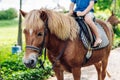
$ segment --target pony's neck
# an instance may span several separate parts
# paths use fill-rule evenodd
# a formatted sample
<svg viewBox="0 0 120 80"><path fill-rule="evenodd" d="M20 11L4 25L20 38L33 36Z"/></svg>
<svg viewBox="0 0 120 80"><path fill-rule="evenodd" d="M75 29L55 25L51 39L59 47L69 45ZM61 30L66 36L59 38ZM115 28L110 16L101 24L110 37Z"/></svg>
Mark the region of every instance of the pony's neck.
<svg viewBox="0 0 120 80"><path fill-rule="evenodd" d="M120 20L114 15L113 15L109 17L107 21L108 22L113 26L113 27L119 24L120 22Z"/></svg>
<svg viewBox="0 0 120 80"><path fill-rule="evenodd" d="M67 40L64 41L58 38L53 34L49 35L49 38L48 39L46 48L53 53L53 55L57 56L58 54L62 49L65 45L65 42L66 44Z"/></svg>

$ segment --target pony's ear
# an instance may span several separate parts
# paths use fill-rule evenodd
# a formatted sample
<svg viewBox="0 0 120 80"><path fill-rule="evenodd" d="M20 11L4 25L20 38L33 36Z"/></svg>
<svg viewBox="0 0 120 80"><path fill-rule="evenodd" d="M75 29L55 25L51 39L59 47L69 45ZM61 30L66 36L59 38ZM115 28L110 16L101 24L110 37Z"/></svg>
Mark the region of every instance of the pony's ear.
<svg viewBox="0 0 120 80"><path fill-rule="evenodd" d="M47 18L47 13L44 11L42 11L40 15L40 18L44 21L46 21L48 17Z"/></svg>
<svg viewBox="0 0 120 80"><path fill-rule="evenodd" d="M113 17L114 15L114 11L112 9L111 13Z"/></svg>
<svg viewBox="0 0 120 80"><path fill-rule="evenodd" d="M27 13L21 10L20 11L20 15L21 13L24 18L27 14Z"/></svg>
<svg viewBox="0 0 120 80"><path fill-rule="evenodd" d="M118 22L120 25L120 20Z"/></svg>

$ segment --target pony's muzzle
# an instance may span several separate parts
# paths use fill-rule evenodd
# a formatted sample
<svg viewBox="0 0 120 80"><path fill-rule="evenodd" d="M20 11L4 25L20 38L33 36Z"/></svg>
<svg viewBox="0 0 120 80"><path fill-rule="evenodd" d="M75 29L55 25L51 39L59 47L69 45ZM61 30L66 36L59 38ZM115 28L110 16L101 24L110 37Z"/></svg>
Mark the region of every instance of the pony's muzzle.
<svg viewBox="0 0 120 80"><path fill-rule="evenodd" d="M36 64L35 65L35 60L30 60L28 63L24 62L25 66L29 68L34 68Z"/></svg>
<svg viewBox="0 0 120 80"><path fill-rule="evenodd" d="M34 68L35 67L37 62L37 58L35 54L31 54L26 58L24 55L23 62L24 63L26 67L30 68Z"/></svg>

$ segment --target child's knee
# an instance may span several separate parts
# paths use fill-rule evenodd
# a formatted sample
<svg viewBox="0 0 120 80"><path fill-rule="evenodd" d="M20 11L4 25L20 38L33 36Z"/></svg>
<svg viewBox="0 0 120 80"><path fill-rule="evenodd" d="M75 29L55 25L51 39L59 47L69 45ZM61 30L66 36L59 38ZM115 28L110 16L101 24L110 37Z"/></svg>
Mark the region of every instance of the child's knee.
<svg viewBox="0 0 120 80"><path fill-rule="evenodd" d="M85 18L84 18L87 23L89 19L89 18L85 16Z"/></svg>
<svg viewBox="0 0 120 80"><path fill-rule="evenodd" d="M93 13L88 12L90 13L86 14L85 18L84 18L87 23L89 23L93 22L94 15L93 14Z"/></svg>
<svg viewBox="0 0 120 80"><path fill-rule="evenodd" d="M89 23L88 24L92 22L92 20L90 16L85 16L84 20L85 18L85 22Z"/></svg>

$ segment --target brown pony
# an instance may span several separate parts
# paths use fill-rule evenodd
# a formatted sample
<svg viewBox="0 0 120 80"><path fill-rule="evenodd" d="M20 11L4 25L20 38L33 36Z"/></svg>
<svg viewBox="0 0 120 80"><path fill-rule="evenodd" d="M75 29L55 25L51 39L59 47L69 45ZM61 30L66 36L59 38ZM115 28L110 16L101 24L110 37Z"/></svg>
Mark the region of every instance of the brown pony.
<svg viewBox="0 0 120 80"><path fill-rule="evenodd" d="M107 22L108 22L114 27L118 24L120 24L120 20L118 20L118 19L113 12L114 11L110 12L113 14L108 18Z"/></svg>
<svg viewBox="0 0 120 80"><path fill-rule="evenodd" d="M102 49L93 51L93 53L91 57L87 63L84 63L84 59L87 52L78 36L79 34L79 29L78 25L74 19L74 18L71 17L63 14L61 13L55 12L51 10L45 9L41 9L39 10L33 10L28 13L21 11L21 14L25 17L24 22L25 27L24 31L26 42L26 52L23 59L24 63L27 67L31 68L35 67L36 63L38 58L41 53L41 51L44 47L47 48L48 52L48 57L51 63L54 64L55 64L53 69L55 72L56 77L57 75L57 80L64 80L63 71L65 70L72 73L74 78L74 80L80 80L81 72L81 67L89 66L94 64L96 68L98 75L98 80L104 80L106 75L106 69L108 61L108 59L112 45L112 34L111 30L106 24L106 23L100 20L97 20L98 23L102 25L105 31L110 42L108 46Z"/></svg>
<svg viewBox="0 0 120 80"><path fill-rule="evenodd" d="M113 29L119 24L120 24L120 20L116 17L113 11L112 10L111 15L107 20L106 22L108 22L106 24L111 28L112 36L113 39L114 37L114 33Z"/></svg>

